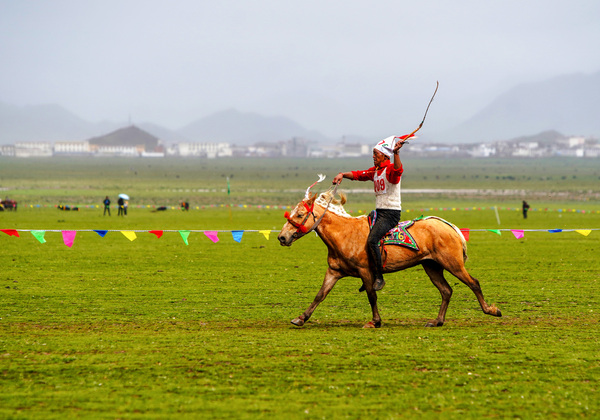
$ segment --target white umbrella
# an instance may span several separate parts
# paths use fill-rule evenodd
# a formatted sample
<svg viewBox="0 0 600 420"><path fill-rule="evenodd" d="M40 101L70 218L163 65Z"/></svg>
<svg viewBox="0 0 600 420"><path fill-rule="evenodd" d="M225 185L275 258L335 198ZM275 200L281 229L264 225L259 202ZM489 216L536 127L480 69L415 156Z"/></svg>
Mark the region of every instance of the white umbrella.
<svg viewBox="0 0 600 420"><path fill-rule="evenodd" d="M126 200L128 200L131 198L126 194L119 194L119 196L117 196Z"/></svg>

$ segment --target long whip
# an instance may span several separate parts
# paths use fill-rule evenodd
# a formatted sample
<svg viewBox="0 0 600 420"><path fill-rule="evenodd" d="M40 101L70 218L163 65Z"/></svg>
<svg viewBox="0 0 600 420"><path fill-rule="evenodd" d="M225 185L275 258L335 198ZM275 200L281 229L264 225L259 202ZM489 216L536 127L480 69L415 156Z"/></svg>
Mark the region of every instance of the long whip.
<svg viewBox="0 0 600 420"><path fill-rule="evenodd" d="M421 129L425 121L428 111L433 100L436 94L439 87L439 81L436 81L436 87L434 92L429 102L427 107L423 118L420 124L417 129L416 129L411 133L405 137L407 140L411 137L417 132Z"/></svg>

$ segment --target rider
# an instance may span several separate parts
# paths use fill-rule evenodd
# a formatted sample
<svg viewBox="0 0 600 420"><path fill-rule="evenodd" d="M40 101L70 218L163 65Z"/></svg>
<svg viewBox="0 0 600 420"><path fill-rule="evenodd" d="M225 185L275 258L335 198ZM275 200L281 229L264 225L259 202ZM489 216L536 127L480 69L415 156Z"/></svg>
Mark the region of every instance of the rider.
<svg viewBox="0 0 600 420"><path fill-rule="evenodd" d="M384 287L383 268L379 243L385 234L399 223L401 215L401 189L400 184L403 167L399 155L399 151L407 140L407 135L399 137L391 136L379 142L373 149L373 158L374 166L366 170L339 173L333 180L333 184L340 184L343 178L362 181L370 180L374 182L374 190L376 197L376 219L367 239L367 248L369 259L374 270L374 290L379 291Z"/></svg>

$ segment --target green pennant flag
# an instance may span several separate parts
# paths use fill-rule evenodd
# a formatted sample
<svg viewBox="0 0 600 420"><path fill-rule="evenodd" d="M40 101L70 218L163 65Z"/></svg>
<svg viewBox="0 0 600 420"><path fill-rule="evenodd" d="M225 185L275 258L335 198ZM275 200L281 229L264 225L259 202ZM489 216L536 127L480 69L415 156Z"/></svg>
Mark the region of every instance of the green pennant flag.
<svg viewBox="0 0 600 420"><path fill-rule="evenodd" d="M498 235L501 235L501 231L496 229L488 229L488 231L495 233Z"/></svg>
<svg viewBox="0 0 600 420"><path fill-rule="evenodd" d="M227 178L227 192L229 196L230 194L230 181L228 176Z"/></svg>
<svg viewBox="0 0 600 420"><path fill-rule="evenodd" d="M189 245L188 240L189 234L190 236L190 231L188 230L180 230L179 232L183 240L186 245Z"/></svg>
<svg viewBox="0 0 600 420"><path fill-rule="evenodd" d="M41 230L32 230L31 233L40 243L45 243L46 241L44 237L46 232Z"/></svg>

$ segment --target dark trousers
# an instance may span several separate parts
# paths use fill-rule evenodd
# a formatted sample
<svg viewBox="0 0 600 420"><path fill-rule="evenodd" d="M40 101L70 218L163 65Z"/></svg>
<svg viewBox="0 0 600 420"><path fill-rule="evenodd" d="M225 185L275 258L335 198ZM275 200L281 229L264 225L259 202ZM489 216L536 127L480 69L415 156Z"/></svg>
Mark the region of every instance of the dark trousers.
<svg viewBox="0 0 600 420"><path fill-rule="evenodd" d="M371 230L367 240L367 248L369 259L374 269L374 279L383 279L383 267L380 249L380 241L387 232L393 228L399 223L401 216L401 210L383 209L377 209L377 215L374 225Z"/></svg>

